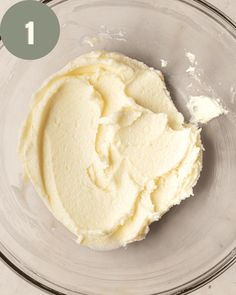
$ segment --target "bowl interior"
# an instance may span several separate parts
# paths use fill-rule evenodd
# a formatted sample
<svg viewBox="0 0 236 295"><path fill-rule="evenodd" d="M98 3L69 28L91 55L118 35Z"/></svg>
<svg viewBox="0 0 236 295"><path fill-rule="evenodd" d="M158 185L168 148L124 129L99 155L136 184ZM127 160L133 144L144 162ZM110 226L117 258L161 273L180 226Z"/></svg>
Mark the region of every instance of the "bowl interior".
<svg viewBox="0 0 236 295"><path fill-rule="evenodd" d="M236 87L235 80L236 46L235 32L225 21L205 7L192 0L186 1L169 0L149 1L89 1L69 0L51 2L61 24L61 36L57 47L46 57L36 61L24 61L13 57L3 47L0 51L0 93L0 224L1 250L11 261L27 274L41 283L65 294L151 294L163 292L171 294L171 289L180 290L191 285L191 281L200 282L201 276L223 261L236 246L236 164ZM23 181L22 169L17 152L18 136L23 121L28 111L31 96L47 77L84 52L101 49L120 52L142 61L151 66L162 70L174 101L187 120L189 116L186 105L190 95L203 95L220 98L224 106L229 110L229 114L216 119L203 127L202 136L205 149L204 158L204 167L199 181L195 189L195 196L174 208L159 221L151 226L150 232L144 241L135 243L126 248L107 252L97 252L75 244L75 237L64 228L50 213L35 192L31 184Z"/></svg>

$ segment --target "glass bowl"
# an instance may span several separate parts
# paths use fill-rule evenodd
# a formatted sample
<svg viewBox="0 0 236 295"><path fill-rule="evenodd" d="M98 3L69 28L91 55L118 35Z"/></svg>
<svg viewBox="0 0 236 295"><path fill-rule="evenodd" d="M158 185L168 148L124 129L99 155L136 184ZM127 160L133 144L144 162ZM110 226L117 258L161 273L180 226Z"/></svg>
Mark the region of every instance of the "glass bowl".
<svg viewBox="0 0 236 295"><path fill-rule="evenodd" d="M1 257L18 273L33 284L54 294L93 294L112 295L186 294L207 283L228 268L236 259L236 89L235 75L236 55L236 28L234 23L219 11L205 2L198 0L100 0L52 0L47 2L58 15L61 26L61 36L57 47L46 57L36 61L24 61L11 56L2 45L0 51L0 177L0 243ZM81 54L90 51L99 49L118 51L163 71L174 101L188 121L189 115L186 108L186 104L190 95L205 95L220 98L224 106L229 110L229 114L212 121L203 128L203 141L206 150L204 154L204 167L193 197L173 209L158 222L152 225L150 232L144 241L135 243L125 248L107 252L97 252L76 244L75 237L56 221L37 195L30 183L24 183L17 148L18 136L21 125L27 113L31 96L47 77Z"/></svg>

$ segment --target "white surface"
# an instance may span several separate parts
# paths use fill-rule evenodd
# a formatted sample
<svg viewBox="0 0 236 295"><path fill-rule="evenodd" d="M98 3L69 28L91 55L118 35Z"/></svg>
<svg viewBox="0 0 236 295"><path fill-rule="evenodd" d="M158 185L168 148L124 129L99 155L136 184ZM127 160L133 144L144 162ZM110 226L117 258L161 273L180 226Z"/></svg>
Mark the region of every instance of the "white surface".
<svg viewBox="0 0 236 295"><path fill-rule="evenodd" d="M43 292L30 285L15 274L5 265L0 261L0 294L5 295L43 295L47 294ZM196 295L220 295L224 294L229 295L236 295L236 264L218 278L206 286L197 291L196 291L191 294ZM207 0L221 9L230 16L236 21L236 0ZM7 7L8 7L17 2L19 2L15 0L4 0L0 5L0 19Z"/></svg>

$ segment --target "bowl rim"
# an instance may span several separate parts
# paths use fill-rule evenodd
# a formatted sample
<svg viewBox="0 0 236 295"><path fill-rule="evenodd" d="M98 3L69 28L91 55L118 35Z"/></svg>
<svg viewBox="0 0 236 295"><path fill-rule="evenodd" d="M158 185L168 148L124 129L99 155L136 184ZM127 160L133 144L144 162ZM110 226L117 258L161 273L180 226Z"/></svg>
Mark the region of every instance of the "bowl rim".
<svg viewBox="0 0 236 295"><path fill-rule="evenodd" d="M69 292L80 295L90 295L85 293L69 290L50 281L42 277L40 277L34 272L25 266L22 265L13 254L8 251L0 242L0 260L20 277L32 285L51 294L60 295L65 295ZM222 274L236 263L236 246L230 253L213 267L204 273L194 279L174 288L157 293L149 294L152 295L185 295L197 290L211 282ZM236 41L236 22L214 5L205 0L173 0L175 1L184 3L206 14L210 17L215 17L214 21L218 21L218 23L231 33ZM52 8L69 0L39 0L39 2L46 4ZM4 47L0 35L0 50ZM223 20L224 26L222 23Z"/></svg>

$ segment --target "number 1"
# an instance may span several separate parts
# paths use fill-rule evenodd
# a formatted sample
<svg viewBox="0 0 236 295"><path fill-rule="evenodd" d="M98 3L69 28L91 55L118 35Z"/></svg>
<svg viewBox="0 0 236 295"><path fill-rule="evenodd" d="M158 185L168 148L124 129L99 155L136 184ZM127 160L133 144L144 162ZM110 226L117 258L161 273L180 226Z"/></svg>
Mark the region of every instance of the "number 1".
<svg viewBox="0 0 236 295"><path fill-rule="evenodd" d="M35 22L32 21L28 22L25 26L25 27L28 31L28 45L34 45L34 23Z"/></svg>

